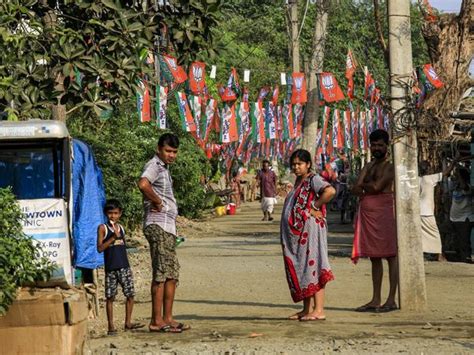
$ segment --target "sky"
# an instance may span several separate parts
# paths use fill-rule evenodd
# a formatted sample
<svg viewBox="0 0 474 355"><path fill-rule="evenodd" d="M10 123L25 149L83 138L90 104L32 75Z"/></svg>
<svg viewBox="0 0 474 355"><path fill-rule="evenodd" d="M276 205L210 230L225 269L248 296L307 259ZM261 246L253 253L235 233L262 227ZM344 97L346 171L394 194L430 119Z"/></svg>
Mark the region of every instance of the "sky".
<svg viewBox="0 0 474 355"><path fill-rule="evenodd" d="M457 13L459 12L462 1L463 0L428 0L431 5L431 6L439 10L439 11L453 13Z"/></svg>

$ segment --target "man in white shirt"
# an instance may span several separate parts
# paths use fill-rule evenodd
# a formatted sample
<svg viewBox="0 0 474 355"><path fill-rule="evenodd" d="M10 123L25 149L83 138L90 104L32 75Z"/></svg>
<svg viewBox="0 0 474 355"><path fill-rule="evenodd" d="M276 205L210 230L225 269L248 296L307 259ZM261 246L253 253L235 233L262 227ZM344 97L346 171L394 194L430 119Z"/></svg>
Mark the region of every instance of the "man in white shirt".
<svg viewBox="0 0 474 355"><path fill-rule="evenodd" d="M434 189L437 184L442 181L443 175L442 173L431 174L427 174L428 172L429 165L427 161L422 161L419 166L420 176L419 180L420 186L420 210L422 233L422 244L424 253L428 253L437 254L437 261L447 261L442 253L442 246L440 234L438 228L434 214Z"/></svg>

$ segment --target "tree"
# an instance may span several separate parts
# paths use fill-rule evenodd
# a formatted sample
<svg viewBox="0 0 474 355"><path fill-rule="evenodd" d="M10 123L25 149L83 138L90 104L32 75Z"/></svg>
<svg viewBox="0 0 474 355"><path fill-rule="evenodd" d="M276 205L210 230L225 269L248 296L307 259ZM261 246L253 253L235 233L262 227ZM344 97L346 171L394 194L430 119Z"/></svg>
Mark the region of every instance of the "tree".
<svg viewBox="0 0 474 355"><path fill-rule="evenodd" d="M317 82L317 73L321 72L323 68L325 45L327 33L328 14L330 3L328 0L318 0L317 4L316 17L314 28L312 47L312 52L308 74L309 78L308 83L308 102L306 106L303 133L304 131L302 147L307 150L314 156L315 152L319 117L319 92Z"/></svg>
<svg viewBox="0 0 474 355"><path fill-rule="evenodd" d="M139 89L138 82L144 78L154 84L153 66L146 63L146 59L154 49L154 38L163 34L163 50L173 50L181 62L190 62L196 53L206 53L210 56L214 55L212 29L217 23L222 0L167 0L165 5L153 6L154 1L108 0L57 1L53 0L14 0L0 3L0 110L9 112L10 118L51 118L52 106L63 105L68 109L58 118L65 119L64 115L80 109L83 114L94 112L98 115L122 104L134 96Z"/></svg>
<svg viewBox="0 0 474 355"><path fill-rule="evenodd" d="M465 91L473 85L473 80L469 78L468 72L472 57L474 42L472 34L472 19L474 15L474 6L472 0L463 0L459 15L447 14L432 17L426 16L422 29L423 35L427 45L431 62L436 72L444 83L443 87L431 93L422 106L419 115L419 142L422 159L432 158L436 159L435 165L440 166L439 153L440 145L432 141L435 137L439 140L449 140L451 135L450 131L452 124L450 113L456 110L456 107Z"/></svg>

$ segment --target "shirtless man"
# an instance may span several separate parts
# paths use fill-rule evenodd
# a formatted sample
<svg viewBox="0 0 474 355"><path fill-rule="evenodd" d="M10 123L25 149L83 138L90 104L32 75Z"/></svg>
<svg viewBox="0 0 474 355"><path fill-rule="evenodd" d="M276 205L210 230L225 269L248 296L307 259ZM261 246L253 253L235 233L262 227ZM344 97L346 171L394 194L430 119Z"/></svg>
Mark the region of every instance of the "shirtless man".
<svg viewBox="0 0 474 355"><path fill-rule="evenodd" d="M374 159L363 168L351 193L360 197L359 210L357 214L352 258L355 263L359 257L369 257L372 265L373 296L370 302L356 309L356 311L364 312L369 311L387 312L397 309L395 300L398 277L397 243L393 193L394 168L388 157L388 149L389 137L386 131L378 129L372 132L369 138L371 154ZM383 266L382 259L386 258L388 262L390 289L388 297L385 303L381 303L381 290L383 275Z"/></svg>

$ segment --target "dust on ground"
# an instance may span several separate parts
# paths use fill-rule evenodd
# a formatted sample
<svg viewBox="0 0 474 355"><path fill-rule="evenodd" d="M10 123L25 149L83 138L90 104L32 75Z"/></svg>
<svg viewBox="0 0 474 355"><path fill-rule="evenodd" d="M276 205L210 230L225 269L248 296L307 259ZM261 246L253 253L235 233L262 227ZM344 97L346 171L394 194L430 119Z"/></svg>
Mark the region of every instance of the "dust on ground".
<svg viewBox="0 0 474 355"><path fill-rule="evenodd" d="M262 222L258 203L247 203L237 214L200 222L180 220L181 232L188 240L177 249L181 265L181 279L177 292L174 310L177 320L190 324L192 329L181 334L167 334L149 333L146 328L132 332L121 332L115 337L106 336L106 321L103 296L101 300L101 312L99 318L90 322L90 333L85 353L92 354L182 354L201 353L205 354L318 353L374 353L453 354L474 353L474 299L473 294L474 264L425 262L428 303L427 312L417 314L401 311L382 314L354 312L354 308L369 301L371 294L370 262L362 259L356 267L349 260L352 238L351 226L334 223L338 216L330 216L328 240L332 266L336 280L328 284L326 294L326 321L305 322L291 321L284 319L300 309L301 305L292 303L285 278L279 238L279 217L272 222ZM134 320L148 324L151 310L151 299L149 291L151 272L148 250L145 243L129 255L134 273L136 290ZM123 328L124 307L123 296L119 296L114 308L116 328ZM388 279L384 277L384 295L387 294ZM278 208L274 216L280 216Z"/></svg>

